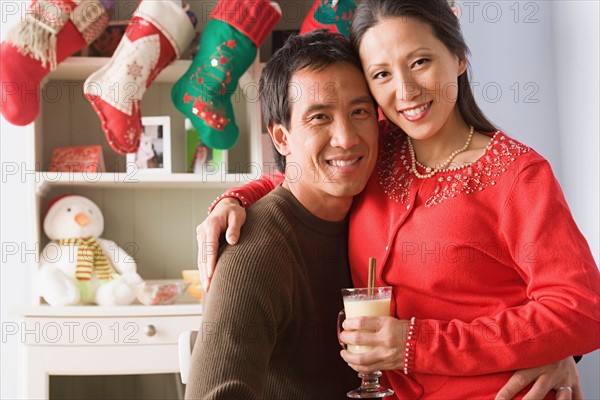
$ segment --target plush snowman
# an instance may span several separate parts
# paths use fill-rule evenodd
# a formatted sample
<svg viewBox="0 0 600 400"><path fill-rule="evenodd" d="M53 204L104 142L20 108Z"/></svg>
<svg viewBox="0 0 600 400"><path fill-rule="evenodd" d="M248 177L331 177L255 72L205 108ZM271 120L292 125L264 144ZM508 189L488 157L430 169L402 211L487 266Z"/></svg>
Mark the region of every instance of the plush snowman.
<svg viewBox="0 0 600 400"><path fill-rule="evenodd" d="M134 285L142 282L141 277L137 274L135 261L113 241L100 238L104 228L104 221L102 213L97 205L85 196L69 195L54 200L48 208L43 227L46 234L52 241L42 250L40 268L34 283L37 292L49 305L58 306L85 304L96 304L104 306L125 305L131 304L135 300Z"/></svg>

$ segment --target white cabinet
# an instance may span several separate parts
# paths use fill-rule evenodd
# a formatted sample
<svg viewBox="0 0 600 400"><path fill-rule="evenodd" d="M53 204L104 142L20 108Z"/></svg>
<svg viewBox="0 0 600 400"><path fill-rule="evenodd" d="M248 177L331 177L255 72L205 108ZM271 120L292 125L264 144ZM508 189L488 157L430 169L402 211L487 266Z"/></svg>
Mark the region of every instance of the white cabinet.
<svg viewBox="0 0 600 400"><path fill-rule="evenodd" d="M180 332L199 328L201 309L199 304L180 305L147 307L140 305L121 307L59 307L41 306L24 308L17 311L21 319L19 329L21 337L20 356L21 368L19 372L22 399L46 399L50 395L50 375L120 375L178 373L178 361L177 340ZM87 398L95 397L94 393L88 393Z"/></svg>

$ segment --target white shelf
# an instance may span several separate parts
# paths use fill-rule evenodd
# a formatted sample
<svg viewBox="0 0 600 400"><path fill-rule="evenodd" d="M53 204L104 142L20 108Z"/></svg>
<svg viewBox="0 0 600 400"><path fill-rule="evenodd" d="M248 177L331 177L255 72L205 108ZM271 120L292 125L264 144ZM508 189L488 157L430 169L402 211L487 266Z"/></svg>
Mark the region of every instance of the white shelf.
<svg viewBox="0 0 600 400"><path fill-rule="evenodd" d="M166 305L148 306L140 304L135 304L127 306L122 306L106 307L91 305L54 307L47 305L31 306L14 309L11 313L14 315L32 317L96 317L109 316L113 317L144 316L163 316L202 315L202 305L196 302L194 303L178 303L171 305Z"/></svg>
<svg viewBox="0 0 600 400"><path fill-rule="evenodd" d="M49 79L62 80L85 80L94 72L106 64L111 59L107 57L69 57L58 65L57 69L51 72L48 76ZM176 60L162 71L155 80L155 82L175 82L184 75L191 64L191 60Z"/></svg>
<svg viewBox="0 0 600 400"><path fill-rule="evenodd" d="M36 190L38 194L44 194L50 187L79 186L84 186L91 188L147 189L160 188L191 188L214 189L226 189L233 186L243 185L260 177L255 174L218 174L202 173L198 174L184 173L163 174L153 173L104 173L36 172Z"/></svg>

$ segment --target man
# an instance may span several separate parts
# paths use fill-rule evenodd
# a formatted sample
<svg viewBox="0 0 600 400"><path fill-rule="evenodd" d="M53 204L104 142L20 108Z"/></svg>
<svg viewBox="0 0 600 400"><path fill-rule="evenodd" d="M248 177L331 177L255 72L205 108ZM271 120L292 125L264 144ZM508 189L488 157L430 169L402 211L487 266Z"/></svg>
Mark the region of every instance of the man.
<svg viewBox="0 0 600 400"><path fill-rule="evenodd" d="M344 37L321 30L290 38L266 65L261 77L259 90L265 123L273 141L279 168L287 172L283 184L248 209L247 219L238 245L225 247L220 255L204 310L202 325L193 353L186 398L223 399L261 398L284 399L339 399L359 383L356 374L340 359L336 333L336 315L343 308L340 289L351 286L347 256L347 215L354 196L363 190L376 162L378 129L376 108L360 68L360 64Z"/></svg>

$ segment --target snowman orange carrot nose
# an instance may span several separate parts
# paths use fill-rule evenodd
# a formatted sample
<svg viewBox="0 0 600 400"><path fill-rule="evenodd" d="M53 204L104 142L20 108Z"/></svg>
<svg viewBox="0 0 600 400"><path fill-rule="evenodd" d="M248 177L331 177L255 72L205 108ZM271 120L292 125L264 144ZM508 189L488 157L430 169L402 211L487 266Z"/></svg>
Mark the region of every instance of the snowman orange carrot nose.
<svg viewBox="0 0 600 400"><path fill-rule="evenodd" d="M88 225L90 221L89 217L84 213L79 213L75 216L75 220L77 224L83 227Z"/></svg>

